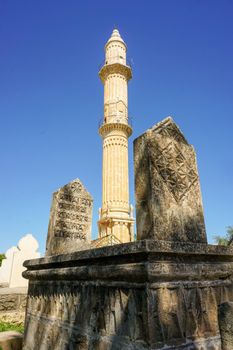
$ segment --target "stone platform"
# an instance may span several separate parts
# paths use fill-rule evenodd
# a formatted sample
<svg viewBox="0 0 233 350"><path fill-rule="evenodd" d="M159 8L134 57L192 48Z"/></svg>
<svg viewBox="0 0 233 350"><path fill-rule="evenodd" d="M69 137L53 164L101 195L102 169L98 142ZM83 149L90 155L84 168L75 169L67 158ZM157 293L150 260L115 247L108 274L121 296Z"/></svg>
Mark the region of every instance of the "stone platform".
<svg viewBox="0 0 233 350"><path fill-rule="evenodd" d="M217 350L221 349L217 311L218 305L226 301L233 301L233 248L212 245L161 241L143 240L132 243L128 243L62 255L26 261L27 271L22 275L29 279L29 286L25 329L24 350L83 350L90 349L105 350L156 349Z"/></svg>

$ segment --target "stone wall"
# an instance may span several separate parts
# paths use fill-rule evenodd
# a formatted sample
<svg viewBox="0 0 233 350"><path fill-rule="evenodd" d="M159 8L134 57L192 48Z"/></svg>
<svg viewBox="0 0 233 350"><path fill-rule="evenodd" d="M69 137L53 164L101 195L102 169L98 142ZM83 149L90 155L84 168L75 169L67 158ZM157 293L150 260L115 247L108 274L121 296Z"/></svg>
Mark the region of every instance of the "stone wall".
<svg viewBox="0 0 233 350"><path fill-rule="evenodd" d="M22 324L24 323L26 304L27 292L27 288L0 288L0 321L1 321L18 324Z"/></svg>
<svg viewBox="0 0 233 350"><path fill-rule="evenodd" d="M24 261L29 259L38 258L40 257L40 253L37 251L39 246L37 241L32 234L27 234L20 239L17 246L12 246L14 247L9 248L5 254L6 258L2 260L2 264L0 267L0 285L4 285L13 288L21 287L23 288L27 287L28 283L26 279L22 277L22 273L24 269L23 264Z"/></svg>
<svg viewBox="0 0 233 350"><path fill-rule="evenodd" d="M136 242L52 257L26 262L27 271L23 274L30 280L29 287L24 350L49 349L102 349L106 350L155 349L221 350L221 344L217 312L217 305L225 301L233 301L233 248L196 244L144 240Z"/></svg>

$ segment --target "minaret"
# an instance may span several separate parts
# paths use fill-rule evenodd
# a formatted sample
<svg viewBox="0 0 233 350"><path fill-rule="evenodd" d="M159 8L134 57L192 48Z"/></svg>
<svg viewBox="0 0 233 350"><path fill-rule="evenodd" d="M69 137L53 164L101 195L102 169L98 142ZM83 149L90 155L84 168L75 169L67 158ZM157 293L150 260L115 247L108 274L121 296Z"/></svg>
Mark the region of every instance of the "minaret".
<svg viewBox="0 0 233 350"><path fill-rule="evenodd" d="M102 208L100 208L98 225L99 229L99 239L107 236L112 238L113 243L134 241L133 224L134 226L133 207L129 205L129 186L128 163L128 139L132 132L132 128L129 123L128 114L128 82L132 76L131 68L126 61L126 54L127 48L117 29L114 29L112 34L105 46L105 62L99 73L100 78L104 86L104 116L99 132L103 140L103 157L102 180Z"/></svg>

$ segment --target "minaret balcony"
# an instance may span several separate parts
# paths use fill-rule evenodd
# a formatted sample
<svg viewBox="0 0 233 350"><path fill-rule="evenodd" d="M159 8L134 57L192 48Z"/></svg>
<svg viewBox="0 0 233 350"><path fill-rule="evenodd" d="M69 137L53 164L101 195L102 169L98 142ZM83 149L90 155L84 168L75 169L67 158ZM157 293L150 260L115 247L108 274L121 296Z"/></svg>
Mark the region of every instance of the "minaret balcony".
<svg viewBox="0 0 233 350"><path fill-rule="evenodd" d="M105 59L100 63L98 67L98 68L100 72L102 68L106 65L114 64L116 63L120 63L131 68L132 71L132 65L131 60L129 60L118 55L119 56L116 56L112 58L107 60L108 59Z"/></svg>
<svg viewBox="0 0 233 350"><path fill-rule="evenodd" d="M115 129L122 130L126 132L128 137L131 136L132 132L132 118L128 117L128 118L119 117L115 116L116 117L109 117L101 118L101 120L99 122L99 133L102 137L103 136L110 131Z"/></svg>
<svg viewBox="0 0 233 350"><path fill-rule="evenodd" d="M132 77L132 70L130 65L121 63L121 62L116 60L115 62L113 61L110 62L112 63L106 63L107 61L105 63L102 67L99 72L99 76L102 82L104 83L106 79L107 76L111 74L121 74L126 77L127 81L129 81Z"/></svg>
<svg viewBox="0 0 233 350"><path fill-rule="evenodd" d="M102 125L109 124L116 124L114 123L121 124L125 124L131 127L131 128L133 127L132 118L132 117L113 116L107 116L109 117L104 117L99 120L98 127L99 129Z"/></svg>

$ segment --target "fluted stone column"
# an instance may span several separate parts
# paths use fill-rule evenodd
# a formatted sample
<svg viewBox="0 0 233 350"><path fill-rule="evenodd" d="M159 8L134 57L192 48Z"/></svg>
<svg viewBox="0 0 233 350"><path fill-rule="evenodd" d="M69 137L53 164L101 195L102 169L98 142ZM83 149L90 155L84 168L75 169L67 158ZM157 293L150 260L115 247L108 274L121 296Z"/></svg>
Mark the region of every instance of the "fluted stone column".
<svg viewBox="0 0 233 350"><path fill-rule="evenodd" d="M126 46L117 29L114 30L105 47L105 63L99 73L99 75L104 86L104 117L99 132L103 140L103 158L102 181L102 207L100 210L100 217L98 222L99 230L99 238L110 235L114 235L120 242L128 242L133 240L133 226L134 222L132 206L130 206L129 201L128 160L128 138L133 132L128 120L128 81L132 76L131 68L126 64Z"/></svg>

